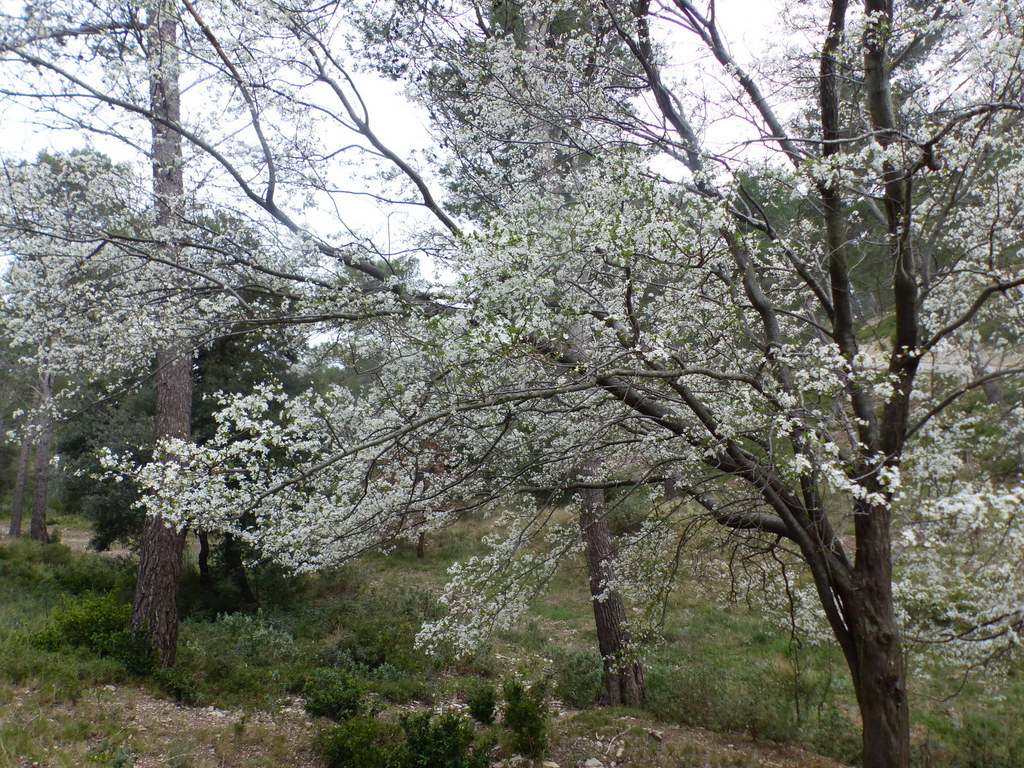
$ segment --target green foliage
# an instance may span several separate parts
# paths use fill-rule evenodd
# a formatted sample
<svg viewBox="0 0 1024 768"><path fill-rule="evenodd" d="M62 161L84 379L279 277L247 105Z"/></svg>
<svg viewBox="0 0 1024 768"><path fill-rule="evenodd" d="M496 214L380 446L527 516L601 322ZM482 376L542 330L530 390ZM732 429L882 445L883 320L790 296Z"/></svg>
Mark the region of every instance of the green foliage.
<svg viewBox="0 0 1024 768"><path fill-rule="evenodd" d="M807 722L802 725L799 732L799 739L808 745L811 749L847 765L859 764L862 754L862 740L860 730L848 712L833 703L825 703L813 712Z"/></svg>
<svg viewBox="0 0 1024 768"><path fill-rule="evenodd" d="M554 695L569 706L578 709L586 709L596 705L603 690L603 664L600 655L591 651L573 649L557 651L554 655Z"/></svg>
<svg viewBox="0 0 1024 768"><path fill-rule="evenodd" d="M490 743L478 741L472 722L453 710L449 710L435 718L429 713L420 713L403 716L399 721L407 739L401 768L486 768L490 763L489 757Z"/></svg>
<svg viewBox="0 0 1024 768"><path fill-rule="evenodd" d="M338 615L343 618L332 645L323 652L323 660L326 665L347 669L364 680L369 689L388 701L399 703L430 698L430 687L426 682L434 661L414 648L415 635L424 619L430 616L435 608L433 596L421 591L406 591L399 595L384 595L374 589L357 594L339 605Z"/></svg>
<svg viewBox="0 0 1024 768"><path fill-rule="evenodd" d="M188 705L195 705L200 701L201 695L194 675L179 666L168 668L157 668L152 675L152 681L161 692L178 702Z"/></svg>
<svg viewBox="0 0 1024 768"><path fill-rule="evenodd" d="M133 592L136 566L133 562L125 558L114 558L97 554L85 553L74 558L68 563L54 572L54 579L63 589L73 594L81 594L92 592L115 594L127 601Z"/></svg>
<svg viewBox="0 0 1024 768"><path fill-rule="evenodd" d="M121 662L130 673L142 675L150 674L155 665L155 657L145 632L128 626L131 606L110 595L86 595L72 600L66 600L56 615L45 628L32 636L31 641L36 647L50 651L56 651L63 647L82 647L100 656L109 656Z"/></svg>
<svg viewBox="0 0 1024 768"><path fill-rule="evenodd" d="M215 622L185 622L182 627L183 642L179 643L178 665L189 677L199 698L230 704L259 702L267 706L288 692L297 690L309 672L309 658L295 642L291 634L261 614L221 615Z"/></svg>
<svg viewBox="0 0 1024 768"><path fill-rule="evenodd" d="M83 594L91 592L116 594L122 597L125 602L129 600L134 588L134 564L124 558L113 558L91 553L78 554L61 544L52 543L44 545L27 539L13 540L7 547L0 548L0 576L7 583L15 582L24 586L28 590L37 592Z"/></svg>
<svg viewBox="0 0 1024 768"><path fill-rule="evenodd" d="M1018 768L1024 764L1024 729L1008 727L1008 723L1019 722L1022 701L1009 699L990 703L983 708L966 707L958 716L933 717L927 718L926 736L916 744L916 765L949 768Z"/></svg>
<svg viewBox="0 0 1024 768"><path fill-rule="evenodd" d="M414 648L415 636L423 619L429 617L432 604L423 593L411 592L398 596L384 596L374 591L368 591L352 601L332 652L337 663L360 673L371 673L386 664L405 671L422 671L429 660Z"/></svg>
<svg viewBox="0 0 1024 768"><path fill-rule="evenodd" d="M386 701L397 704L405 703L416 700L428 701L432 698L431 689L423 675L415 671L405 671L389 663L384 663L371 672L366 680L368 689Z"/></svg>
<svg viewBox="0 0 1024 768"><path fill-rule="evenodd" d="M505 704L503 723L508 732L507 747L514 753L533 759L540 759L547 750L547 734L549 722L549 714L545 698L545 685L539 681L527 686L520 680L512 678L506 680L503 685Z"/></svg>
<svg viewBox="0 0 1024 768"><path fill-rule="evenodd" d="M304 687L305 709L310 716L327 718L339 723L365 713L366 707L364 700L366 688L355 676L345 670L323 669L317 671Z"/></svg>
<svg viewBox="0 0 1024 768"><path fill-rule="evenodd" d="M118 482L105 477L100 461L100 449L107 448L120 455L130 456L142 464L150 459L153 428L153 387L147 383L116 399L107 399L102 395L103 385L97 384L86 389L86 395L99 404L86 410L76 418L63 423L57 433L55 450L60 454L65 469L59 487L60 498L65 506L91 520L93 529L92 546L100 550L106 550L118 542L133 544L139 539L144 519L144 513L133 506L139 497L138 487L128 479Z"/></svg>
<svg viewBox="0 0 1024 768"><path fill-rule="evenodd" d="M741 669L730 669L702 659L690 658L677 665L651 664L645 678L647 685L647 708L656 718L716 730L748 732L751 736L781 741L794 738L798 728L792 689L786 686L787 681L763 668L751 668L748 675Z"/></svg>
<svg viewBox="0 0 1024 768"><path fill-rule="evenodd" d="M482 725L490 725L494 723L498 699L496 690L493 684L483 680L475 680L466 690L466 702L470 716Z"/></svg>
<svg viewBox="0 0 1024 768"><path fill-rule="evenodd" d="M369 716L362 716L349 719L320 733L314 743L314 748L327 768L401 768L402 751L401 732L397 725Z"/></svg>
<svg viewBox="0 0 1024 768"><path fill-rule="evenodd" d="M134 753L126 747L113 744L105 737L101 743L87 752L86 757L89 762L112 768L134 768L136 762Z"/></svg>

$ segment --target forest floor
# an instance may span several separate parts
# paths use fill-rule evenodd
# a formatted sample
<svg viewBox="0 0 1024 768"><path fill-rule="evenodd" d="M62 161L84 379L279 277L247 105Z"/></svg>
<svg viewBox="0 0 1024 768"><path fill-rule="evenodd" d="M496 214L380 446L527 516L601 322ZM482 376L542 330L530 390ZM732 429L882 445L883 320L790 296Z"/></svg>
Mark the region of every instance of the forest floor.
<svg viewBox="0 0 1024 768"><path fill-rule="evenodd" d="M81 681L61 680L60 671L52 669L17 682L0 679L0 768L67 768L98 765L114 768L204 768L313 767L321 765L312 747L316 735L329 722L308 717L297 695L240 705L185 705L132 678L103 682L103 674L87 668ZM537 766L571 768L839 768L841 764L791 745L654 720L638 710L573 710L553 700L548 754ZM78 556L87 552L91 531L73 524L55 526L59 541ZM572 622L550 616L545 622L545 634L556 643L573 639ZM449 693L424 704L412 700L394 711L464 706L457 695ZM435 580L431 571L408 576L421 587ZM113 561L131 556L130 550L118 549L102 554ZM386 589L388 570L382 569L375 578ZM80 659L68 659L68 673L73 676ZM23 655L9 646L1 651L7 658ZM512 758L496 765L527 765ZM6 644L23 634L5 634ZM84 679L96 674L98 683ZM14 543L5 537L3 545Z"/></svg>
<svg viewBox="0 0 1024 768"><path fill-rule="evenodd" d="M102 765L120 768L312 768L321 764L310 747L319 725L306 715L299 701L286 702L271 710L185 706L157 696L138 686L105 685L89 690L72 702L50 700L42 690L6 688L0 708L0 721L5 732L12 728L36 735L45 748L20 755L0 742L0 765L4 768L69 768L73 766ZM552 748L546 760L538 764L551 768L840 768L838 763L795 747L694 728L680 727L626 714L564 711L557 714L552 725Z"/></svg>
<svg viewBox="0 0 1024 768"><path fill-rule="evenodd" d="M252 568L250 575L261 606L240 611L230 594L204 593L193 563L186 568L178 662L170 675L133 673L122 657L72 644L49 648L38 639L70 613L103 600L128 601L136 568L130 550L92 554L86 521L67 516L53 525L61 544L51 548L4 537L0 544L0 768L318 768L315 737L332 723L306 714L302 695L323 670L352 669L374 713L392 722L404 712L466 707L470 691L484 686L500 695L503 682L513 678L546 686L551 717L547 751L537 768L842 768L858 751L857 717L840 655L832 647L800 644L748 605L727 606L681 588L670 605L646 662L647 702L643 709L599 708L570 702L601 679L583 564L569 562L515 630L500 631L478 657L435 659L412 648L421 621L437 616L437 596L450 563L477 553L488 521L469 519L429 538L426 558L417 558L413 547L401 545L387 555L371 554L334 572L298 578L274 569ZM915 698L915 766L1019 768L1024 736L1013 736L1024 694L1021 673L1005 678L999 698L985 687L967 685L956 700ZM497 766L524 768L529 763L508 757L507 725L476 728L506 746L493 752Z"/></svg>

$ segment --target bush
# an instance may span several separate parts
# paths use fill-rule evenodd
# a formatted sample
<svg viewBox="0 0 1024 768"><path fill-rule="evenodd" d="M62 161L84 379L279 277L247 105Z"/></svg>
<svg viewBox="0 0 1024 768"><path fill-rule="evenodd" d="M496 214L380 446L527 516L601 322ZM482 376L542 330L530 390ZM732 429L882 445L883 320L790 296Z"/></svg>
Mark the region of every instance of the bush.
<svg viewBox="0 0 1024 768"><path fill-rule="evenodd" d="M796 737L799 725L796 715L792 680L754 660L743 667L731 666L716 659L694 656L685 658L681 664L649 664L646 676L646 710L658 719L722 731L745 732L756 738L785 741Z"/></svg>
<svg viewBox="0 0 1024 768"><path fill-rule="evenodd" d="M485 768L490 764L489 755L490 745L477 741L473 724L456 711L450 710L433 719L429 712L403 716L400 721L406 740L401 768Z"/></svg>
<svg viewBox="0 0 1024 768"><path fill-rule="evenodd" d="M554 695L569 706L578 709L586 709L596 705L603 691L603 663L599 654L593 652L578 650L556 652L554 659L554 668L555 680Z"/></svg>
<svg viewBox="0 0 1024 768"><path fill-rule="evenodd" d="M257 701L268 706L288 692L299 691L309 672L308 660L289 633L270 622L263 615L234 614L220 617L214 622L187 622L182 625L184 640L179 646L178 666L192 676L192 682L206 699L225 705Z"/></svg>
<svg viewBox="0 0 1024 768"><path fill-rule="evenodd" d="M63 589L74 594L83 594L89 592L96 592L121 595L127 600L131 596L134 579L134 565L126 559L118 559L96 554L84 554L71 560L63 566L54 571L54 578Z"/></svg>
<svg viewBox="0 0 1024 768"><path fill-rule="evenodd" d="M506 703L503 724L509 730L508 745L510 751L531 759L539 759L545 753L547 745L548 711L545 699L545 686L539 681L527 687L520 680L510 679L503 684L503 692Z"/></svg>
<svg viewBox="0 0 1024 768"><path fill-rule="evenodd" d="M475 720L483 725L490 725L494 723L497 704L497 695L494 685L481 680L478 680L467 689L466 696L466 701L469 713Z"/></svg>
<svg viewBox="0 0 1024 768"><path fill-rule="evenodd" d="M324 731L315 739L314 748L327 768L401 768L403 755L400 731L395 725L368 716L354 717Z"/></svg>
<svg viewBox="0 0 1024 768"><path fill-rule="evenodd" d="M195 678L186 671L177 666L170 668L159 668L154 671L152 678L156 685L162 692L176 701L188 705L196 705L199 701L200 697Z"/></svg>
<svg viewBox="0 0 1024 768"><path fill-rule="evenodd" d="M923 765L940 765L946 768L1018 768L1024 764L1024 731L1007 727L1007 723L1019 716L1019 712L990 712L970 711L962 712L959 718L944 718L933 724L924 743L915 746L919 756L919 763Z"/></svg>
<svg viewBox="0 0 1024 768"><path fill-rule="evenodd" d="M272 666L289 663L296 660L300 653L291 634L268 621L262 613L252 614L238 613L218 616L215 632L231 645L231 650L233 654L259 666Z"/></svg>
<svg viewBox="0 0 1024 768"><path fill-rule="evenodd" d="M364 697L367 689L355 676L344 670L325 670L319 670L303 689L306 712L312 716L325 717L339 723L365 713Z"/></svg>
<svg viewBox="0 0 1024 768"><path fill-rule="evenodd" d="M384 664L372 672L366 683L368 689L390 703L397 704L407 703L416 700L429 702L432 698L431 690L422 676L416 673L408 674L396 669L389 664Z"/></svg>
<svg viewBox="0 0 1024 768"><path fill-rule="evenodd" d="M55 651L63 647L82 647L98 655L111 657L122 663L129 672L145 676L153 671L156 659L145 631L128 627L131 606L109 595L87 595L71 600L65 599L57 614L46 627L33 635L31 639L32 644L44 650Z"/></svg>

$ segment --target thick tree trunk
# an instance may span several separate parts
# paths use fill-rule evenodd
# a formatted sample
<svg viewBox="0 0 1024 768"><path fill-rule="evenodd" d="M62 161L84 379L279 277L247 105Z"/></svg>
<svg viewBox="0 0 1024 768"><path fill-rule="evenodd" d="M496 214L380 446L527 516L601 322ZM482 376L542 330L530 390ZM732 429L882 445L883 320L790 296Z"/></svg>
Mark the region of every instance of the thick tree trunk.
<svg viewBox="0 0 1024 768"><path fill-rule="evenodd" d="M50 539L46 524L48 495L50 458L49 447L51 422L49 408L52 395L52 374L42 374L40 378L40 408L36 433L33 479L32 509L30 525L30 535L32 539L44 543L49 543Z"/></svg>
<svg viewBox="0 0 1024 768"><path fill-rule="evenodd" d="M848 614L856 650L851 669L862 717L863 762L865 768L908 768L910 746L909 709L905 664L892 590L891 511L887 504L859 510L854 523L858 549L854 575L855 594L849 599Z"/></svg>
<svg viewBox="0 0 1024 768"><path fill-rule="evenodd" d="M26 433L21 436L15 483L13 491L11 520L8 534L13 537L20 537L22 533L22 523L24 504L24 495L27 478L31 447L31 439Z"/></svg>
<svg viewBox="0 0 1024 768"><path fill-rule="evenodd" d="M615 586L615 549L606 515L603 489L586 488L581 491L581 504L580 527L585 546L589 583L598 637L598 643L604 666L604 689L600 704L638 706L644 703L645 693L642 667L630 652L624 600Z"/></svg>
<svg viewBox="0 0 1024 768"><path fill-rule="evenodd" d="M159 251L165 261L172 264L179 261L180 251L174 240L184 193L182 140L180 135L160 120L175 124L180 121L179 64L177 50L177 21L172 4L150 11L147 54L150 67L150 97L153 114L159 118L152 121L152 162L155 200L154 235L160 243ZM139 575L131 616L132 627L145 627L161 666L171 666L175 658L178 627L178 594L186 531L176 530L159 516L148 516L145 524L140 552ZM192 403L192 352L187 342L180 340L157 352L156 366L155 441L170 438L188 439L190 434ZM173 456L165 456L163 461L174 461Z"/></svg>
<svg viewBox="0 0 1024 768"><path fill-rule="evenodd" d="M146 629L161 666L171 666L175 658L178 627L178 596L185 532L169 525L158 515L149 515L145 522L140 551L139 574L131 616L132 626ZM190 432L192 378L191 374L192 354L185 350L165 350L157 354L155 419L156 423L156 439L173 438L188 439ZM164 457L164 461L174 461L173 457Z"/></svg>
<svg viewBox="0 0 1024 768"><path fill-rule="evenodd" d="M874 615L867 616L857 632L857 644L860 656L855 684L862 720L863 768L906 768L910 765L909 716L905 664L895 620L891 613L891 603L888 617L878 616L885 611L879 607L868 610Z"/></svg>

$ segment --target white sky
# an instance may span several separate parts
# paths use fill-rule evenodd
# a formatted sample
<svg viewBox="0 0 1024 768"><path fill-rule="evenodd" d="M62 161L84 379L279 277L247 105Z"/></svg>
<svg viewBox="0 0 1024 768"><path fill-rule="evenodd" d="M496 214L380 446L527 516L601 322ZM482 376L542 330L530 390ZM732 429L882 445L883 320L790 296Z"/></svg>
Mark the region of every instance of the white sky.
<svg viewBox="0 0 1024 768"><path fill-rule="evenodd" d="M386 144L405 158L431 145L426 113L407 101L402 94L402 85L364 72L353 72L352 76L369 108L372 126ZM141 162L139 156L114 139L97 136L84 137L81 133L55 130L51 127L36 125L39 117L11 102L0 106L0 120L3 132L2 154L7 157L33 158L42 150L65 152L88 144L119 161ZM781 7L779 0L716 0L716 14L734 57L746 68L756 70L756 55L770 37L778 19ZM359 222L362 231L384 241L389 236L396 243L403 240L402 233L415 225L420 216L415 208L395 212L394 207L364 198L345 196L346 217ZM689 58L707 58L707 52L697 48L698 43L690 36L679 34L679 47L673 51L676 70L685 71ZM313 217L309 224L330 228L329 213ZM722 125L716 127L716 134L728 136L733 131ZM749 126L736 125L735 131L749 133Z"/></svg>

